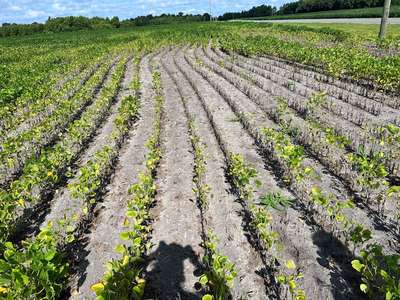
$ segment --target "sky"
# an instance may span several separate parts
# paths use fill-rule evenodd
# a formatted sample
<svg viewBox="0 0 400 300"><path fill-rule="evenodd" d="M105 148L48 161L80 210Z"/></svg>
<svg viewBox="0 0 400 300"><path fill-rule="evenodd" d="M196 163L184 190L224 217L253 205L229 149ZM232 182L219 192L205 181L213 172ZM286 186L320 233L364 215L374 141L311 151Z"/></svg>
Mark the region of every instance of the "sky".
<svg viewBox="0 0 400 300"><path fill-rule="evenodd" d="M80 15L89 17L94 16L107 17L117 16L121 19L125 19L142 15L146 15L150 14L157 15L164 13L176 13L180 12L196 14L202 14L209 11L209 0L200 0L196 1L190 0L95 0L0 0L0 24L5 22L14 23L21 23L44 22L49 17L68 16L72 15L76 16ZM278 7L284 3L291 2L294 0L232 0L212 0L212 10L214 17L225 12L239 11L247 9L257 5L266 4Z"/></svg>

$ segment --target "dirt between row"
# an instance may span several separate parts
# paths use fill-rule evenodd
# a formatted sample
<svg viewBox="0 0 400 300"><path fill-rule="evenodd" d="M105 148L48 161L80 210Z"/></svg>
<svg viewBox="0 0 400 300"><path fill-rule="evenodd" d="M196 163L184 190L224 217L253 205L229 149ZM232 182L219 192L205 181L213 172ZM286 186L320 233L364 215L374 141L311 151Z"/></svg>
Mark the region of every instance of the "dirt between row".
<svg viewBox="0 0 400 300"><path fill-rule="evenodd" d="M145 256L144 276L147 281L145 299L201 299L203 292L199 288L198 280L204 269L203 263L205 234L211 230L218 236L217 248L219 253L226 256L234 263L238 274L230 290L232 299L291 299L288 290L277 283L276 276L286 272L284 261L293 260L304 275L299 284L310 300L329 299L365 299L358 290L359 276L350 266L351 251L332 235L321 216L307 207L297 189L284 181L276 163L259 142L254 132L265 126L277 129L277 124L266 113L274 92L278 95L287 90L277 82L286 78L285 69L305 77L311 74L268 58L263 58L257 66L255 59L241 58L235 62L238 71L252 72L261 77L266 89L254 86L234 72L217 64L230 61L230 57L216 50L185 47L168 49L143 56L139 68L141 85L140 94L140 116L124 141L110 179L104 187L86 231L81 232L78 250L74 257L73 275L70 279L69 299L94 299L90 286L102 279L107 261L120 257L114 249L119 244L129 195L129 187L138 180L139 173L145 169L146 142L152 133L155 116L155 93L152 86L152 70L160 70L164 101L161 126L161 142L162 158L157 168L155 205L150 210L152 221L151 241L154 245ZM271 230L279 232L279 249L265 249L251 225L250 203L258 205L261 196L278 192L294 200L293 204L284 210L272 210ZM92 140L81 154L75 169L86 164L96 151L106 144L122 99L134 92L129 88L136 70L131 59L127 64L121 87L107 117L98 129ZM240 200L227 173L229 158L233 153L242 155L245 161L255 168L262 185L254 188L254 199L245 202ZM54 196L42 220L37 220L36 229L48 221L62 219L64 215L71 217L81 209L81 202L71 197L65 183ZM205 162L204 182L209 188L206 207L201 210L194 189L195 155L188 123L193 122L195 132L204 146ZM380 111L390 111L395 116L394 108L381 104L378 113L370 113L374 107L367 104L362 108L354 103L364 96L355 95L356 87L345 91L344 86L334 85L331 102L347 97L341 104L373 119L380 119ZM305 162L314 168L322 180L322 187L342 201L352 196L346 186L315 158L308 155ZM386 246L390 244L390 234L375 224L366 211L357 207L346 213L352 218L372 228L377 240ZM305 93L287 92L293 97L303 97L330 84L317 85L312 79L298 85ZM254 96L253 90L265 96L263 104ZM268 70L268 78L260 76L261 70ZM214 72L212 68L221 68L222 72ZM241 84L235 85L232 80L240 80ZM75 173L70 182L77 180Z"/></svg>
<svg viewBox="0 0 400 300"><path fill-rule="evenodd" d="M330 278L329 269L322 266L318 263L318 259L320 252L317 245L311 243L312 239L302 238L302 236L307 237L311 237L314 233L310 228L306 228L302 223L300 214L294 210L288 210L282 215L274 211L274 222L273 226L280 234L284 249L280 254L285 260L290 258L295 260L299 265L304 266L305 278L305 289L310 298L319 295L328 299L338 297L337 293L338 289L331 289L330 282L334 282L334 278ZM269 165L272 168L271 162L267 160L262 163L249 157L248 153L256 150L255 147L251 139L237 145L242 148L246 145L250 145L252 150L248 150L243 153L239 148L235 152L242 153L247 162L252 163L257 170L260 178L264 185L265 190L256 191L257 198L269 191L274 191L273 185L277 186L279 178L274 179L273 175L265 170L264 163ZM247 108L242 112L251 117L256 122L263 122L266 117L259 113L259 109L253 104L242 94L234 88L229 86L222 78L214 78L213 81L224 84L226 89L239 106ZM222 111L225 113L231 111L230 120L237 120L238 115L232 112L231 105L225 102L224 107L218 110L210 107L210 112ZM227 135L227 141L234 141L238 139L236 135L229 135L232 130L230 129L220 135ZM190 78L196 78L195 82L198 87L201 81L201 76L194 77L196 74L191 74ZM227 118L216 116L214 119L216 123ZM341 292L348 293L348 288L341 287ZM205 83L207 92L213 87ZM219 96L220 102L224 101L223 97ZM208 107L210 103L209 99L206 99ZM223 127L232 126L224 123ZM233 122L240 128L240 124ZM271 181L275 182L271 187ZM282 228L282 224L288 225ZM245 130L241 129L244 135ZM192 59L192 63L196 60ZM258 160L262 159L259 156ZM346 298L345 294L343 299Z"/></svg>
<svg viewBox="0 0 400 300"><path fill-rule="evenodd" d="M128 198L129 196L128 191L130 186L138 180L138 176L141 171L145 170L145 158L148 150L145 145L146 142L152 133L152 126L155 116L154 97L154 93L151 87L151 73L149 64L153 56L149 55L143 58L140 64L140 75L141 87L140 94L141 102L140 119L131 130L129 135L122 149L113 175L101 201L98 205L95 212L95 217L92 221L92 226L84 234L82 238L84 247L80 259L77 263L77 268L76 273L71 281L71 299L88 299L93 298L93 293L89 287L101 279L105 271L105 264L112 259L119 259L119 254L115 251L115 247L123 242L120 239L120 233L126 229L123 226ZM132 95L132 91L129 87L133 74L130 68L125 77L123 88L120 94L121 98L125 96Z"/></svg>
<svg viewBox="0 0 400 300"><path fill-rule="evenodd" d="M197 286L204 267L202 263L204 235L211 229L219 239L217 246L219 253L227 256L235 264L238 274L231 289L232 299L286 299L290 297L288 291L277 284L275 277L285 271L284 262L292 258L305 275L299 284L305 291L308 299L364 299L358 290L358 276L349 263L349 250L329 233L318 218L311 217L302 200L284 183L272 160L262 152L254 137L240 120L240 114L244 114L255 127L266 125L276 129L276 124L269 119L263 108L222 76L207 69L207 77L197 70L196 63L203 60L210 64L215 64L202 50L189 48L173 48L154 57L145 57L141 63L142 105L141 118L121 152L116 170L99 207L91 229L84 235L88 241L83 249L86 253L83 259L79 276L75 278L72 299L87 299L93 296L90 286L101 278L105 262L116 256L112 248L120 242L118 238L127 199L127 190L143 167L145 137L149 135L154 114L154 107L152 101L150 65L155 66L161 73L164 102L161 134L162 158L157 170L155 206L151 209L152 227L151 241L154 246L146 255L146 266L144 273L147 283L145 295L146 299L201 299L202 293ZM231 153L241 154L257 171L263 186L256 188L254 203L258 203L260 197L270 192L279 192L293 199L295 204L284 210L274 210L271 229L279 233L279 241L282 246L278 252L271 253L260 244L254 231L249 225L248 205L239 200L227 175L227 159ZM194 150L190 140L189 120L194 121L196 133L204 145L206 165L204 181L210 190L207 196L207 205L202 214L194 192ZM308 157L307 161L323 179L324 189L342 199L349 197L348 190L315 159ZM367 213L358 207L349 214L368 226L375 227ZM387 244L388 236L379 228L373 228L379 240ZM280 263L271 265L271 255L277 256Z"/></svg>
<svg viewBox="0 0 400 300"><path fill-rule="evenodd" d="M247 96L250 100L258 105L265 115L264 119L269 119L271 108L276 101L273 97L280 96L280 93L270 94L268 86L267 88L268 82L264 82L263 78L255 77L255 78L263 83L263 89L253 85L242 78L238 77L236 72L229 71L219 67L216 63L210 60L205 53L199 53L196 59L203 61L206 66L210 66L214 71L218 72L219 77L223 78L236 87ZM340 157L325 159L322 157L314 157L316 161L311 164L320 173L330 173L335 177L341 181L339 191L338 193L334 191L339 198L346 196L346 189L348 188L353 191L351 193L353 197L355 188L346 181L343 181L342 178L346 178L346 170L339 170L335 167L332 168L332 163L329 161L338 161ZM291 122L298 124L298 128L302 128L303 134L307 129L307 122L300 117L292 114ZM392 220L396 219L395 214L396 209L390 200L385 211L385 212ZM378 228L380 226L391 227L386 220L376 220ZM344 120L337 119L335 124L339 124L345 122ZM264 125L268 125L260 122L257 128L260 128ZM303 144L309 153L311 147ZM267 126L272 128L277 125L271 123ZM218 78L212 81L216 83L220 81ZM363 199L364 207L366 206L367 201ZM320 116L325 116L322 111ZM357 192L357 198L361 198ZM338 153L334 153L333 155L338 155ZM369 219L364 217L360 219ZM324 167L322 169L320 165Z"/></svg>

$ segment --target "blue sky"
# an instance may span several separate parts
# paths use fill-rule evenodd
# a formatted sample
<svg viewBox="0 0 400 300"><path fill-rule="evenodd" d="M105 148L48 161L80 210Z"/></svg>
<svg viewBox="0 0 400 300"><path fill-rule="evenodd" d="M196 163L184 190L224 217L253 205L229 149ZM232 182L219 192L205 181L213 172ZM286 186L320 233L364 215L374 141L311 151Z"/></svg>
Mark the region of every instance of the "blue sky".
<svg viewBox="0 0 400 300"><path fill-rule="evenodd" d="M208 12L209 9L208 0L199 0L197 1L189 0L88 0L0 0L0 23L9 22L23 23L40 22L44 22L48 17L76 15L91 16L118 16L122 19L143 15L151 14L172 13L182 12L195 14ZM234 1L224 0L212 0L213 15L218 15L228 11L238 11L250 8L255 5L268 4L276 6L280 6L282 3L291 2L290 0L250 0L246 1L238 0Z"/></svg>

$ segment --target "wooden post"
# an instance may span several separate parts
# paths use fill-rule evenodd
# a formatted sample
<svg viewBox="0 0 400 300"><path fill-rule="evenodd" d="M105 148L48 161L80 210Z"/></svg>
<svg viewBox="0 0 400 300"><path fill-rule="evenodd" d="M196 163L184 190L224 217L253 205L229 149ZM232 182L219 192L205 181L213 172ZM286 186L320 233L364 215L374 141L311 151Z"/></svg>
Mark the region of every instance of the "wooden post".
<svg viewBox="0 0 400 300"><path fill-rule="evenodd" d="M384 38L386 34L386 30L389 18L391 0L385 0L384 3L383 16L382 16L380 29L379 38L382 39Z"/></svg>

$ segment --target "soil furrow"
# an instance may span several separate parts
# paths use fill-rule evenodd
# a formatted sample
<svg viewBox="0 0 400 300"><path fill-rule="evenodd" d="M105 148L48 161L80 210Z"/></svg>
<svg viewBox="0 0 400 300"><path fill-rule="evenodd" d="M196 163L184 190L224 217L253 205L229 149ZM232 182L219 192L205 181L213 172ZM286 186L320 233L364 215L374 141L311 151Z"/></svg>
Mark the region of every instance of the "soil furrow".
<svg viewBox="0 0 400 300"><path fill-rule="evenodd" d="M254 138L261 137L260 129L265 126L269 128L277 129L277 127L259 107L251 109L256 104L244 94L224 78L216 73L212 73L209 69L204 69L204 74L212 85L224 95L225 99L229 101L237 109L236 113L240 116L247 122L246 126L252 134ZM323 190L335 196L339 200L344 201L351 197L350 196L341 182L333 177L319 162L312 158L308 157L305 160L305 164L313 168L316 172L323 186ZM373 228L374 238L375 240L385 247L390 249L392 244L390 239L384 229L374 223L368 216L366 212L356 206L355 208L349 210L348 213L350 218L358 221L368 228Z"/></svg>
<svg viewBox="0 0 400 300"><path fill-rule="evenodd" d="M285 195L292 197L288 191L279 187L280 184L274 179L274 175L264 168L265 163L256 151L252 139L241 126L236 116L224 99L199 75L190 69L181 56L177 66L182 66L187 75L187 78L192 78L195 83L206 110L212 116L211 121L217 134L225 149L229 152L233 152L242 154L246 162L250 162L257 170L259 178L263 184L261 188L255 188L256 199L268 193L275 192L280 192ZM335 280L328 267L319 264L320 258L319 245L314 245L312 241L313 232L301 219L300 214L295 210L290 208L282 212L274 211L273 220L273 229L278 231L281 236L281 241L284 246L283 252L279 254L283 260L292 259L301 266L306 260L304 271L305 275L303 284L306 294L314 295L323 295L324 299L334 299L335 292L330 286ZM277 297L273 280L268 287L268 294L272 297ZM250 110L255 109L254 105L248 104ZM346 290L342 282L341 291ZM255 116L250 111L249 115ZM299 238L304 235L304 240ZM335 286L339 286L336 282Z"/></svg>
<svg viewBox="0 0 400 300"><path fill-rule="evenodd" d="M152 299L199 299L195 286L197 279L196 272L200 266L199 258L202 252L201 243L201 223L199 211L197 210L192 180L193 175L193 159L184 110L177 90L166 72L161 68L161 73L164 101L164 107L161 137L162 145L162 156L158 170L156 183L157 187L156 204L150 211L153 220L151 241L154 245L148 256L149 262L146 273L148 280L147 292Z"/></svg>
<svg viewBox="0 0 400 300"><path fill-rule="evenodd" d="M321 103L324 108L315 107L312 116L326 126L333 128L341 135L348 137L350 142L350 148L356 152L362 147L368 153L382 151L388 156L385 163L389 172L398 178L400 170L397 161L399 160L398 143L386 141L389 138L381 133L390 122L396 123L395 119L400 112L393 109L390 113L386 111L378 117L372 118L367 122L361 120L355 124L343 119L340 114L349 114L346 110L340 109L341 113L337 116L333 115L329 110L333 107L337 106L337 102L331 99L330 103L324 104L326 100ZM257 61L253 61L253 65L245 64L236 59L233 64L227 60L225 62L229 70L242 77L246 74L247 80L251 80L253 84L273 95L280 95L288 99L288 104L301 115L306 115L310 112L307 107L311 100L305 101L289 95L288 89L276 89L268 84L268 75L263 77L264 70L261 70L255 65ZM217 63L221 57L230 58L218 50L215 51L221 56L216 56L215 52L207 51L207 55ZM297 89L296 85L289 85L290 90ZM357 112L351 113L357 121ZM385 142L381 143L382 137ZM280 81L284 82L285 78ZM362 126L357 126L362 123Z"/></svg>
<svg viewBox="0 0 400 300"><path fill-rule="evenodd" d="M385 192L379 189L364 191L364 187L359 184L359 174L354 171L347 158L347 153L342 149L334 147L326 143L326 139L323 132L317 133L310 125L302 115L298 116L289 109L287 115L280 116L278 101L271 96L256 87L251 86L241 78L236 76L230 71L226 71L214 62L208 59L209 56L205 56L202 51L199 57L207 66L234 85L243 92L255 103L275 122L278 123L283 121L288 123L293 132L298 132L298 134L293 134L293 139L304 146L315 160L322 164L334 176L339 180L343 180L346 186L352 193L356 193L359 204L367 207L379 225L396 228L397 219L396 214L395 199L387 199L385 206L385 217L381 216L378 198ZM320 152L326 152L325 155ZM241 81L242 83L236 84Z"/></svg>
<svg viewBox="0 0 400 300"><path fill-rule="evenodd" d="M239 60L229 61L229 56L225 55L220 52L207 49L206 55L216 63L222 62L220 58L227 59L222 61L224 63L223 67L227 67L229 70L242 77L246 76L252 81L254 85L264 90L274 96L282 96L301 110L301 113L306 113L305 105L310 102L317 91L307 87L300 83L292 83L278 73L275 73L258 68L257 66L244 63ZM343 101L330 97L329 93L319 105L322 109L322 113L329 116L333 114L333 118L341 122L347 123L349 127L353 127L355 131L362 131L366 124L370 125L375 124L381 121L375 116L361 110L357 107L352 107Z"/></svg>
<svg viewBox="0 0 400 300"><path fill-rule="evenodd" d="M294 99L298 98L298 101L304 102L312 98L316 91L299 82L294 83L278 73L271 72L264 69L261 69L256 66L241 62L240 60L236 60L231 67L241 70L249 71L257 74L267 81L272 93L276 91L289 99ZM326 100L322 105L326 110L336 115L349 121L355 125L360 126L367 123L377 123L378 121L377 117L371 114L338 99L333 98L328 94L326 96ZM259 82L255 80L255 84L259 84ZM218 57L215 53L214 58ZM228 56L224 56L221 58L225 58Z"/></svg>
<svg viewBox="0 0 400 300"><path fill-rule="evenodd" d="M339 79L325 74L324 71L314 67L274 57L264 56L258 58L259 60L291 71L314 78L318 81L327 83L338 87L342 89L379 102L393 108L398 109L400 108L398 101L396 99L396 95L386 94L380 91L381 90L369 82L367 83L362 80L356 81L349 77Z"/></svg>
<svg viewBox="0 0 400 300"><path fill-rule="evenodd" d="M167 68L179 90L186 109L187 116L195 122L196 126L197 132L205 146L206 168L204 184L206 184L210 190L208 198L206 211L204 212L205 233L211 230L216 234L219 239L218 247L221 252L229 257L235 264L238 274L231 291L234 299L238 299L242 296L251 299L262 299L265 294L262 278L255 273L262 270L262 263L254 249L252 249L246 238L246 234L241 226L242 220L241 214L242 206L238 203L233 195L229 192L230 188L225 179L225 159L206 114L202 108L197 97L190 84L178 70L173 61L173 57L176 53L172 53L165 62Z"/></svg>
<svg viewBox="0 0 400 300"><path fill-rule="evenodd" d="M393 108L386 106L381 103L376 101L352 92L350 92L335 85L319 81L313 77L300 74L295 72L295 70L290 71L282 67L274 66L273 64L267 63L259 59L249 58L239 55L235 55L233 60L244 66L255 68L257 72L261 72L265 71L279 74L283 78L296 89L297 84L308 87L312 90L325 92L333 98L334 102L344 101L356 107L376 116L379 116L379 120L382 122L393 122L400 117L400 112ZM229 56L218 50L215 51L219 56L227 58Z"/></svg>
<svg viewBox="0 0 400 300"><path fill-rule="evenodd" d="M105 264L112 259L117 259L119 254L115 251L115 247L121 243L120 237L120 233L125 230L124 223L127 202L129 195L128 191L130 186L138 180L138 174L146 168L144 162L148 150L145 144L152 132L152 125L155 117L154 100L154 94L151 84L151 74L149 67L150 56L145 56L140 65L140 74L141 88L140 92L141 102L141 107L140 119L130 133L125 145L121 150L117 166L101 202L94 213L95 217L90 228L81 239L83 243L82 256L77 263L77 269L71 284L71 299L87 299L92 298L94 294L90 287L101 279L105 271ZM128 96L132 92L125 83L120 97ZM130 81L132 77L132 73L129 69L125 80Z"/></svg>

